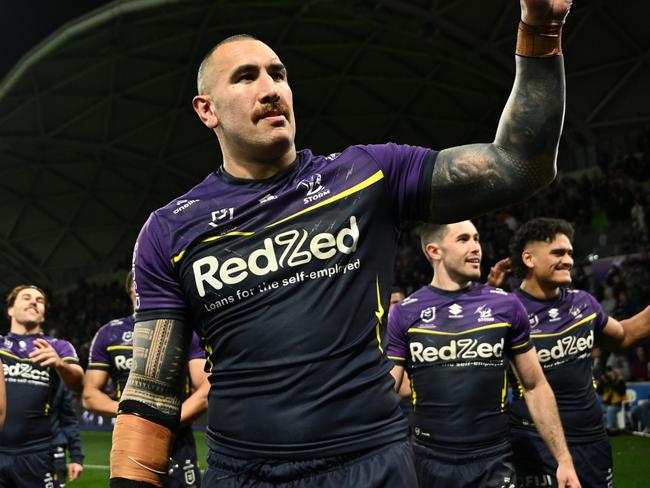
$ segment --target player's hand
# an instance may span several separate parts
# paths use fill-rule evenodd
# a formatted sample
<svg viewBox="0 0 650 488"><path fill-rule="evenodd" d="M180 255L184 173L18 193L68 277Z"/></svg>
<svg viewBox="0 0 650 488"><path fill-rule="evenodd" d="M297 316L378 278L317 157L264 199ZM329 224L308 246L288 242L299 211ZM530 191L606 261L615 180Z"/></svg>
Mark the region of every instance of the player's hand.
<svg viewBox="0 0 650 488"><path fill-rule="evenodd" d="M510 258L504 258L499 261L493 266L490 269L487 279L487 284L494 287L501 287L505 280L507 276L511 271L510 266L511 261Z"/></svg>
<svg viewBox="0 0 650 488"><path fill-rule="evenodd" d="M572 4L572 0L520 0L521 10L521 20L525 23L532 26L547 25L551 23L564 23Z"/></svg>
<svg viewBox="0 0 650 488"><path fill-rule="evenodd" d="M70 481L75 481L81 474L83 470L83 465L76 463L71 463L67 465L68 469L68 477Z"/></svg>
<svg viewBox="0 0 650 488"><path fill-rule="evenodd" d="M36 349L29 354L29 357L34 361L40 363L41 366L45 367L50 366L57 367L63 365L63 361L51 344L42 338L38 338L33 341L33 343Z"/></svg>
<svg viewBox="0 0 650 488"><path fill-rule="evenodd" d="M567 462L559 463L556 473L557 480L558 484L558 488L581 488L579 480L572 462L568 460Z"/></svg>

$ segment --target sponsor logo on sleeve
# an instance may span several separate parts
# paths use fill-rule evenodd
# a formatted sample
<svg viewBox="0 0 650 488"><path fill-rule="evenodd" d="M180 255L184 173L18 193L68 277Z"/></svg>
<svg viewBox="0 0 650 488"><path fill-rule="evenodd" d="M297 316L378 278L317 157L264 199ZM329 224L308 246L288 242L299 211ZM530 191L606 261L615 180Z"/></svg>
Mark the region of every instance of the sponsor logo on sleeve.
<svg viewBox="0 0 650 488"><path fill-rule="evenodd" d="M179 200L175 202L175 203L177 207L173 210L173 214L178 214L185 210L194 204L200 201L201 200L196 199L190 200L182 199L184 200Z"/></svg>

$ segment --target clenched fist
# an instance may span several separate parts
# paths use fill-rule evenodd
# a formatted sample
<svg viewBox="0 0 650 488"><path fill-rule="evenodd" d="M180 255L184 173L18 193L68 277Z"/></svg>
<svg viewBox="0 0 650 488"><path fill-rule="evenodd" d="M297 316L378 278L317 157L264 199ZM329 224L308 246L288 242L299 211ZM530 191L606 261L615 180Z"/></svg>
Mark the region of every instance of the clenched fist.
<svg viewBox="0 0 650 488"><path fill-rule="evenodd" d="M573 0L520 0L521 10L521 20L526 24L532 26L538 26L554 24L563 24L568 14Z"/></svg>

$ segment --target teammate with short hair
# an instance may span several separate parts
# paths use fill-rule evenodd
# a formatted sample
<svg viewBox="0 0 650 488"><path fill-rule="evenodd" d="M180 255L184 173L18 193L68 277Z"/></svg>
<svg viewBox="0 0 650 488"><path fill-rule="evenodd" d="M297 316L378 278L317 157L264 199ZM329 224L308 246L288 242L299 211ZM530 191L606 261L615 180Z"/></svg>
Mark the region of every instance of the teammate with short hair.
<svg viewBox="0 0 650 488"><path fill-rule="evenodd" d="M595 390L591 354L595 341L615 349L626 349L650 336L650 307L631 318L620 322L606 315L595 298L585 291L570 289L573 260L573 248L571 243L574 233L572 225L562 219L536 218L522 225L512 238L510 249L512 269L517 277L523 279L516 293L526 309L531 327L531 337L537 349L537 354L545 374L555 394L567 441L583 488L608 488L613 486L611 449L605 431L600 403ZM511 436L515 457L515 466L520 485L526 488L556 486L552 476L556 464L539 437L527 406L522 397L518 382L512 378L514 394L511 409Z"/></svg>
<svg viewBox="0 0 650 488"><path fill-rule="evenodd" d="M92 342L83 395L84 408L100 415L115 416L118 412L118 402L124 390L133 361L133 339L134 319L133 315L113 320L101 327L95 335ZM201 486L201 475L197 461L196 446L191 423L206 410L209 385L205 371L205 351L200 347L198 337L194 333L187 362L187 374L183 386L183 399L180 426L175 432L174 442L170 454L170 464L164 486L168 488L192 488ZM126 277L126 288L135 311L135 290L131 271ZM118 399L113 401L103 390L110 378L116 386Z"/></svg>
<svg viewBox="0 0 650 488"><path fill-rule="evenodd" d="M70 391L60 383L51 405L52 433L52 444L55 468L59 484L61 488L65 487L66 481L76 481L83 471L83 462L84 458L77 414L74 399ZM70 463L66 461L66 451L69 451Z"/></svg>
<svg viewBox="0 0 650 488"><path fill-rule="evenodd" d="M508 439L507 372L511 364L523 384L526 402L530 407L540 432L558 461L557 478L561 487L575 487L579 485L562 431L553 394L543 374L530 339L526 312L515 296L500 289L477 283L480 278L481 248L478 231L470 220L446 225L423 225L421 233L422 249L434 272L431 284L418 290L394 307L388 321L389 336L388 357L396 364L391 371L399 388L406 367L410 376L413 404L412 429L419 486L470 487L515 487L515 478L511 447Z"/></svg>
<svg viewBox="0 0 650 488"><path fill-rule="evenodd" d="M41 488L58 487L52 454L51 405L59 385L63 384L76 392L82 388L83 372L73 346L67 341L44 335L41 327L45 319L47 297L43 289L30 285L19 285L10 292L7 298L8 314L11 320L10 333L0 337L0 358L2 356L7 396L7 420L0 434L0 486L27 488Z"/></svg>
<svg viewBox="0 0 650 488"><path fill-rule="evenodd" d="M351 147L325 157L295 149L296 124L286 68L272 48L250 36L238 35L222 41L206 55L199 69L194 108L203 123L217 134L224 164L186 194L153 213L141 231L134 252L134 275L139 302L134 337L134 365L120 403L111 452L111 486L160 486L172 434L178 423L181 402L177 386L193 323L206 345L211 376L207 438L210 449L205 485L232 488L248 484L301 487L415 486L416 482L405 420L401 414L381 345L399 227L406 220L455 221L524 199L553 180L564 107L564 82L559 32L570 7L570 0L523 0L515 84L493 142L440 150L390 144Z"/></svg>

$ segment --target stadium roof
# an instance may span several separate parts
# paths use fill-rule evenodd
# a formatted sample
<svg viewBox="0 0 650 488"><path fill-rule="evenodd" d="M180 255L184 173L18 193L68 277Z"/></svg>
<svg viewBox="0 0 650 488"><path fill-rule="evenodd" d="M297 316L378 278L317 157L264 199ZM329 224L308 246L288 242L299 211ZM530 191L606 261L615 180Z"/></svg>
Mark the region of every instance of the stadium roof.
<svg viewBox="0 0 650 488"><path fill-rule="evenodd" d="M464 143L492 140L496 124L511 87L514 69L513 52L520 3L514 0L367 0L245 0L229 1L133 0L114 2L65 25L22 58L0 85L0 285L6 288L26 280L54 287L128 262L136 235L149 212L195 185L219 163L220 153L214 134L199 123L189 103L195 91L195 69L206 51L217 41L231 34L248 32L271 44L288 66L298 121L298 146L329 153L351 144L393 141L442 148ZM563 144L565 155L610 131L627 131L650 122L650 32L647 28L647 1L628 1L623 6L602 0L576 3L566 30L565 45L568 86L568 107Z"/></svg>

